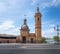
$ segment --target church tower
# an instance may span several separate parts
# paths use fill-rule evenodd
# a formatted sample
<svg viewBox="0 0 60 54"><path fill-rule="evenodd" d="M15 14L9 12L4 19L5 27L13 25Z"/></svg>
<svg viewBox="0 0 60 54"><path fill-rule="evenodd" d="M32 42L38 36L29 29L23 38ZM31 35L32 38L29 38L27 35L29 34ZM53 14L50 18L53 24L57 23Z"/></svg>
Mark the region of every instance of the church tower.
<svg viewBox="0 0 60 54"><path fill-rule="evenodd" d="M35 31L36 39L36 43L39 43L41 40L41 18L42 16L39 10L39 7L37 7L37 10L35 14Z"/></svg>

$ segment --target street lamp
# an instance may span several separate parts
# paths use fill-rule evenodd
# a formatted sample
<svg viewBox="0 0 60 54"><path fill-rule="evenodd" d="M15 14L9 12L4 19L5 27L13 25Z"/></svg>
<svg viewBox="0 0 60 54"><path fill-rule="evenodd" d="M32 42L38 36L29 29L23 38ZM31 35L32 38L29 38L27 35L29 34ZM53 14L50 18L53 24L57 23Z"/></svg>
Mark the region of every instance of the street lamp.
<svg viewBox="0 0 60 54"><path fill-rule="evenodd" d="M57 31L57 35L59 38L59 33L60 29L58 24L55 28L54 26L54 30Z"/></svg>

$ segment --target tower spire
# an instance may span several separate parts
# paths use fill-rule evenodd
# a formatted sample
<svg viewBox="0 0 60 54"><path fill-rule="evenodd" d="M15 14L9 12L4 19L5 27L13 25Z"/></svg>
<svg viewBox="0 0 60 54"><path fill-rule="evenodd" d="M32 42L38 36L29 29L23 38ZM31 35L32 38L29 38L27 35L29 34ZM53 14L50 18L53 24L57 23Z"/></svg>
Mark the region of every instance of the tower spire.
<svg viewBox="0 0 60 54"><path fill-rule="evenodd" d="M37 4L37 14L39 11L39 4Z"/></svg>
<svg viewBox="0 0 60 54"><path fill-rule="evenodd" d="M26 20L27 22L26 17L26 15L23 16L25 16L24 21L24 25L27 25Z"/></svg>

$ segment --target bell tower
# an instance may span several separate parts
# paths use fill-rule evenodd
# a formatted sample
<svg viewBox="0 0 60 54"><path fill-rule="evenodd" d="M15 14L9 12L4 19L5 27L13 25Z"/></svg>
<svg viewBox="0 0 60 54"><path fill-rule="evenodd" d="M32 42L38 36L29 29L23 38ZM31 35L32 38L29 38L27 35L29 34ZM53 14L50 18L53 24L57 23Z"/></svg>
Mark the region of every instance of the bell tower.
<svg viewBox="0 0 60 54"><path fill-rule="evenodd" d="M37 7L37 10L35 14L35 31L36 39L36 43L39 43L41 40L41 18L42 16L39 10L39 7Z"/></svg>

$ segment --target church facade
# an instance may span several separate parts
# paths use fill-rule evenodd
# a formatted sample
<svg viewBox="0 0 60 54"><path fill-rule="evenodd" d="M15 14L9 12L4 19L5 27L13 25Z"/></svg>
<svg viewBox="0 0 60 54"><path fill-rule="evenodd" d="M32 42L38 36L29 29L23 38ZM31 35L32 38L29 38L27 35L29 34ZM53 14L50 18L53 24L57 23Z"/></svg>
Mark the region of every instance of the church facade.
<svg viewBox="0 0 60 54"><path fill-rule="evenodd" d="M25 17L23 25L21 26L20 33L20 42L23 43L40 43L41 41L42 36L41 35L41 18L42 16L39 10L39 7L37 7L37 10L34 17L35 19L35 33L30 33L30 30L27 24L27 19Z"/></svg>
<svg viewBox="0 0 60 54"><path fill-rule="evenodd" d="M14 38L13 37L7 38L5 36L5 40L8 40L7 42L9 41L10 44L10 41L9 40L14 41L13 40L15 41L12 43L20 43L18 42L23 43L40 43L41 41L42 36L41 33L41 18L42 16L39 10L39 7L37 7L37 10L34 17L35 19L35 33L30 33L30 30L27 24L27 19L25 17L24 22L20 29L20 35ZM0 39L0 43L1 41L1 39L3 40L2 41L4 40L4 36L3 39L2 38L1 37Z"/></svg>

